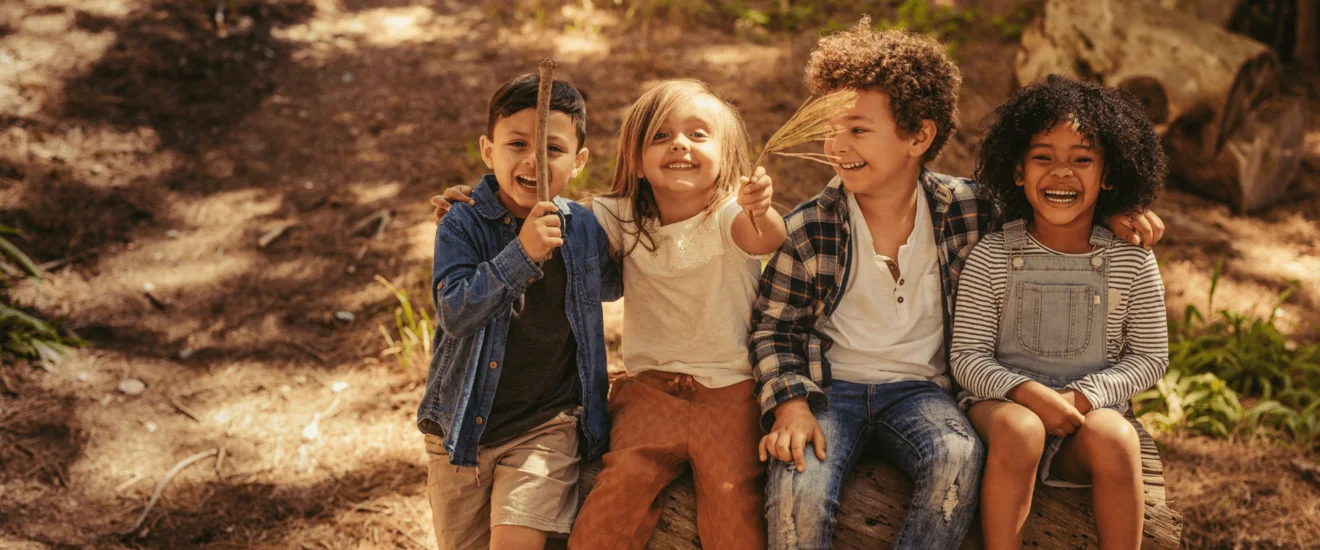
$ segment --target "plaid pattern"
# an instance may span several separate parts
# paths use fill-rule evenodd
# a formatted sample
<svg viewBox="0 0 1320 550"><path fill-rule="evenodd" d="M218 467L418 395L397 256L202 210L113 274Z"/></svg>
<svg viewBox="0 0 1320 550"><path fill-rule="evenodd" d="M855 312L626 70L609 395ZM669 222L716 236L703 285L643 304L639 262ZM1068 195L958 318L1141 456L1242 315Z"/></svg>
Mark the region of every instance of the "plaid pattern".
<svg viewBox="0 0 1320 550"><path fill-rule="evenodd" d="M832 382L829 365L823 356L833 342L823 334L822 326L836 308L849 280L851 248L849 210L842 182L837 176L815 197L798 206L786 219L788 238L770 260L759 282L758 298L753 311L750 347L762 416L762 427L768 430L773 424L773 407L787 400L805 395L814 411L826 407L825 391ZM932 172L923 168L918 184L928 197L942 279L945 353L946 360L951 341L955 291L959 274L976 241L996 228L991 202L973 181Z"/></svg>

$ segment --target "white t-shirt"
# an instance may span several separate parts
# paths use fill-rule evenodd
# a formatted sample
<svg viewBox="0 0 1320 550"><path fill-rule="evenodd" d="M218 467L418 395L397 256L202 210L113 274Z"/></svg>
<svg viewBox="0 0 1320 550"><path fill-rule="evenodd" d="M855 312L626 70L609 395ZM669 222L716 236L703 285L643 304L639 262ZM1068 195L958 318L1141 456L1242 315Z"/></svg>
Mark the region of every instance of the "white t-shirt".
<svg viewBox="0 0 1320 550"><path fill-rule="evenodd" d="M897 259L900 275L896 280L881 255L876 254L870 230L853 193L846 192L850 213L852 245L851 274L844 293L834 313L824 324L824 331L835 343L826 353L834 379L863 384L876 384L916 380L933 382L946 389L950 388L942 347L944 338L940 274L933 228L925 193L918 191L914 227L905 244L900 246Z"/></svg>
<svg viewBox="0 0 1320 550"><path fill-rule="evenodd" d="M625 304L622 352L626 371L633 375L650 369L692 375L697 382L712 389L753 379L747 347L751 312L762 267L759 257L747 254L732 240L731 225L741 210L733 197L705 214L664 226L654 223L655 252L641 245L631 248L638 238L623 229L623 223L633 220L630 203L612 198L595 198L591 208L609 237L612 251L633 251L622 260Z"/></svg>

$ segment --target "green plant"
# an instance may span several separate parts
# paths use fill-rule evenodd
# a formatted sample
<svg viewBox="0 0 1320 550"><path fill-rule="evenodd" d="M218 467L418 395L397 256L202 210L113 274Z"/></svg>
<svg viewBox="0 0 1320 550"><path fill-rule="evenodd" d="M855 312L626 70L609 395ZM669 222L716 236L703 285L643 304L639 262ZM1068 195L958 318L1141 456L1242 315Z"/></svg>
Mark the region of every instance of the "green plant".
<svg viewBox="0 0 1320 550"><path fill-rule="evenodd" d="M28 358L44 364L54 363L72 346L81 345L81 340L63 335L53 325L14 306L9 297L9 290L12 280L27 277L40 279L44 272L30 257L4 235L23 237L22 232L10 227L0 225L0 255L4 256L0 263L0 271L4 272L0 277L0 329L4 335L0 343L0 356L7 360L9 356Z"/></svg>
<svg viewBox="0 0 1320 550"><path fill-rule="evenodd" d="M419 311L414 308L405 289L396 286L380 275L374 278L393 294L399 304L394 310L396 339L384 325L378 325L378 329L386 343L386 348L380 354L382 358L393 356L404 370L408 370L415 364L425 365L429 363L431 355L431 338L433 331L429 315L418 315Z"/></svg>
<svg viewBox="0 0 1320 550"><path fill-rule="evenodd" d="M1223 309L1208 317L1207 312L1214 312L1214 296L1224 272L1221 258L1212 274L1205 312L1193 305L1186 306L1182 320L1170 319L1170 361L1168 373L1155 387L1134 398L1138 414L1147 414L1158 427L1167 430L1187 428L1207 435L1226 437L1263 428L1274 429L1308 445L1320 443L1320 355L1318 345L1298 345L1287 338L1277 326L1279 308L1290 298L1297 285L1293 283L1279 294L1267 317Z"/></svg>

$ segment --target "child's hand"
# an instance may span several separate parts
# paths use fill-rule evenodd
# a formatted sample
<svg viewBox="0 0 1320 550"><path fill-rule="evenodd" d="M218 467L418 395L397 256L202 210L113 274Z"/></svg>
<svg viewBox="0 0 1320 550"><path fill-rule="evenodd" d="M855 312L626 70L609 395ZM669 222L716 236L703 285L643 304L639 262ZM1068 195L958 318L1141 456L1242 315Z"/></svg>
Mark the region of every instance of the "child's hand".
<svg viewBox="0 0 1320 550"><path fill-rule="evenodd" d="M1077 409L1080 414L1085 415L1093 409L1093 405L1087 397L1082 392L1070 388L1059 391L1060 395L1062 396Z"/></svg>
<svg viewBox="0 0 1320 550"><path fill-rule="evenodd" d="M475 207L475 202L471 197L473 190L472 186L460 185L447 188L442 195L433 196L430 201L435 207L434 214L437 223L441 220L455 202L464 202Z"/></svg>
<svg viewBox="0 0 1320 550"><path fill-rule="evenodd" d="M1074 432L1083 424L1085 418L1073 404L1071 399L1066 398L1056 391L1036 382L1026 382L1009 391L1009 397L1034 412L1041 420L1047 434L1063 437Z"/></svg>
<svg viewBox="0 0 1320 550"><path fill-rule="evenodd" d="M559 211L552 202L538 202L532 209L525 221L518 238L530 259L535 262L539 262L545 259L553 249L563 245L560 217L556 215L548 215Z"/></svg>
<svg viewBox="0 0 1320 550"><path fill-rule="evenodd" d="M771 200L773 195L772 180L766 173L764 168L758 166L751 178L741 177L741 185L738 195L738 205L753 218L763 217L771 207Z"/></svg>
<svg viewBox="0 0 1320 550"><path fill-rule="evenodd" d="M1120 239L1138 246L1143 246L1148 249L1162 239L1166 228L1161 218L1150 210L1135 214L1116 214L1109 217L1108 224L1111 231Z"/></svg>
<svg viewBox="0 0 1320 550"><path fill-rule="evenodd" d="M826 457L826 439L804 397L792 399L778 405L775 410L776 421L770 432L759 442L758 449L761 462L767 461L770 456L783 462L793 464L799 472L805 472L804 446L809 441L813 445L818 459L824 461Z"/></svg>

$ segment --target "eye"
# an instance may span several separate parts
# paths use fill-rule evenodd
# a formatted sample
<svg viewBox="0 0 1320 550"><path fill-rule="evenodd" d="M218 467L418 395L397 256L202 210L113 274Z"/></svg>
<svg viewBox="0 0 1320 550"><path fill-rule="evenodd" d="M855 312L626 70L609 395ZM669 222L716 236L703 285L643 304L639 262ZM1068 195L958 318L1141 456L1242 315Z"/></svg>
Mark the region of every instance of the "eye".
<svg viewBox="0 0 1320 550"><path fill-rule="evenodd" d="M508 143L509 146L517 148L525 147L527 143L521 140L515 140Z"/></svg>
<svg viewBox="0 0 1320 550"><path fill-rule="evenodd" d="M850 131L855 134L859 134L864 133L868 130L858 127L853 127Z"/></svg>
<svg viewBox="0 0 1320 550"><path fill-rule="evenodd" d="M670 136L669 135L663 132L658 132L653 136L653 140L657 141L661 141L668 138Z"/></svg>
<svg viewBox="0 0 1320 550"><path fill-rule="evenodd" d="M1050 162L1052 159L1047 155L1040 154L1042 155L1035 155L1031 157L1032 160L1042 162Z"/></svg>
<svg viewBox="0 0 1320 550"><path fill-rule="evenodd" d="M547 147L550 152L560 153L564 153L565 151L563 148L557 145L552 145Z"/></svg>
<svg viewBox="0 0 1320 550"><path fill-rule="evenodd" d="M1089 164L1093 162L1093 159L1090 157L1079 157L1074 160L1075 163L1082 164Z"/></svg>
<svg viewBox="0 0 1320 550"><path fill-rule="evenodd" d="M702 130L695 130L691 135L695 138L706 138L710 137L708 132Z"/></svg>

